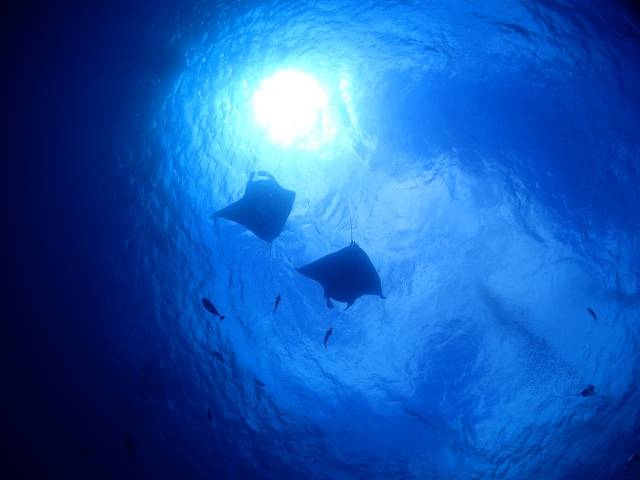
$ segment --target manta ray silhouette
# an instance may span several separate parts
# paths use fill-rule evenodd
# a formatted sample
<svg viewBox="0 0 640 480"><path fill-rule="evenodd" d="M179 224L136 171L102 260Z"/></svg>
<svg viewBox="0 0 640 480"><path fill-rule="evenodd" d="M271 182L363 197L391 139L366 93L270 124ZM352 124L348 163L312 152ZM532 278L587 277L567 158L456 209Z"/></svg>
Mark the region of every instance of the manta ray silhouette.
<svg viewBox="0 0 640 480"><path fill-rule="evenodd" d="M247 183L244 195L240 200L214 213L211 218L223 218L241 224L251 231L258 237L267 242L271 242L279 236L282 231L292 209L296 192L282 188L272 175L264 171L259 171L257 175L267 177L267 180L261 180L253 181L254 173L251 173L250 179Z"/></svg>
<svg viewBox="0 0 640 480"><path fill-rule="evenodd" d="M353 240L350 245L296 270L304 276L320 283L324 289L324 294L329 308L333 308L330 299L347 303L347 309L361 296L366 294L377 295L384 299L382 294L380 278L368 256Z"/></svg>

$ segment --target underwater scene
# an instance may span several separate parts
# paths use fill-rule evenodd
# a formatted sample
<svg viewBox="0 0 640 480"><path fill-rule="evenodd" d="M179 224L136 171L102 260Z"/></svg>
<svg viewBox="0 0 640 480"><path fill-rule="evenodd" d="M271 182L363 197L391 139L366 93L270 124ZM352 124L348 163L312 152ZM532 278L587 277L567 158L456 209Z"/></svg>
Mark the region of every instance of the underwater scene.
<svg viewBox="0 0 640 480"><path fill-rule="evenodd" d="M640 479L640 134L640 17L633 3L577 0L485 1L416 0L178 1L14 6L3 35L5 150L3 189L3 430L7 444L0 472L3 478L186 479Z"/></svg>

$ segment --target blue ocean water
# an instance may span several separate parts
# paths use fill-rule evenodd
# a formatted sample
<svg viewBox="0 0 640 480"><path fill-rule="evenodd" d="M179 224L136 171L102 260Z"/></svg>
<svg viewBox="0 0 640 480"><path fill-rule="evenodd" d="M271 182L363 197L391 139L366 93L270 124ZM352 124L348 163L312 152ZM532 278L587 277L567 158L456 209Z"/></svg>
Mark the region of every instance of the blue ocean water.
<svg viewBox="0 0 640 480"><path fill-rule="evenodd" d="M36 6L11 11L13 28L3 36L4 116L2 339L4 456L0 470L4 478L427 479L640 479L639 346L640 282L640 22L632 5L597 1L459 2L326 0L313 2L182 2ZM321 286L294 270L348 245L352 238L368 255L380 277L385 300L370 294L328 310ZM252 172L267 171L297 197L282 234L269 245L236 223L210 216L242 196ZM279 72L291 72L294 77L265 112L258 111L256 97ZM312 120L287 121L313 96ZM311 77L325 98L295 88ZM225 318L222 322L204 309L201 298L209 298ZM133 439L136 459L125 449L124 436ZM283 297L274 315L274 299Z"/></svg>

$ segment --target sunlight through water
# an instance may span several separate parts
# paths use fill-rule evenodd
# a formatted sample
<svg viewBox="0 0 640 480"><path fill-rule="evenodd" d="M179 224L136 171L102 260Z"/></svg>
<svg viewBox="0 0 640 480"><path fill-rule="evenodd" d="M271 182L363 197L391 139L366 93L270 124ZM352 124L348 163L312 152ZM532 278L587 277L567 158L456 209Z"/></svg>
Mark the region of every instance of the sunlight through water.
<svg viewBox="0 0 640 480"><path fill-rule="evenodd" d="M334 135L336 130L335 123L328 112L328 92L310 74L294 70L279 70L271 76L261 81L259 89L254 93L253 102L255 119L258 125L269 134L273 142L286 146L294 145L303 148L315 148L326 142Z"/></svg>

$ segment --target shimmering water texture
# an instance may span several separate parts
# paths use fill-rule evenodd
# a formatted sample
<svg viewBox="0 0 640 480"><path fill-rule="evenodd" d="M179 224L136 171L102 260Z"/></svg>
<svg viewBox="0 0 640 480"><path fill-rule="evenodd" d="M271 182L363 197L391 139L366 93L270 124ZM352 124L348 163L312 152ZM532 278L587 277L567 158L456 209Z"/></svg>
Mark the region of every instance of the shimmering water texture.
<svg viewBox="0 0 640 480"><path fill-rule="evenodd" d="M154 367L133 388L136 408L167 420L147 421L134 437L138 469L148 452L143 436L165 439L167 431L179 431L180 443L166 449L185 469L185 478L444 479L628 479L640 477L639 343L640 107L640 35L637 23L620 7L609 2L366 2L273 2L220 11L202 1L186 11L172 43L188 61L161 100L148 141L162 147L123 161L123 170L146 172L133 178L137 232L135 265L122 263L122 278L144 279L152 313L131 319L141 372L152 357ZM203 307L204 297L226 318L222 321Z"/></svg>

